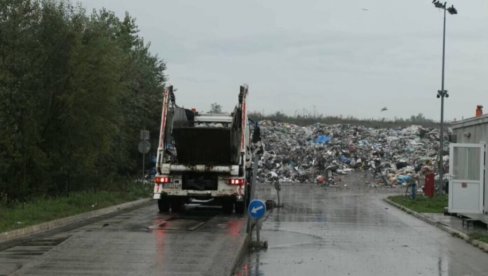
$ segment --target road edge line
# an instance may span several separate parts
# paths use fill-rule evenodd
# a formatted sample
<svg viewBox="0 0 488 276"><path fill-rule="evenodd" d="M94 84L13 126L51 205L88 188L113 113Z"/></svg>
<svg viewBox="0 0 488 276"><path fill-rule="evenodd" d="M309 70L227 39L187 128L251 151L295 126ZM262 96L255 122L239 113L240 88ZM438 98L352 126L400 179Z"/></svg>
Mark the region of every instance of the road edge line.
<svg viewBox="0 0 488 276"><path fill-rule="evenodd" d="M488 244L481 241L472 239L466 234L462 232L440 223L432 220L428 217L421 214L417 212L392 201L388 198L382 199L389 204L411 215L440 229L447 232L453 236L464 240L468 243L478 248L484 252L488 254Z"/></svg>
<svg viewBox="0 0 488 276"><path fill-rule="evenodd" d="M22 228L0 233L0 243L7 242L18 239L22 239L35 234L38 234L80 222L86 220L113 213L123 210L141 206L148 203L153 199L149 198L145 198L108 207L79 214L42 223L34 225L29 226Z"/></svg>

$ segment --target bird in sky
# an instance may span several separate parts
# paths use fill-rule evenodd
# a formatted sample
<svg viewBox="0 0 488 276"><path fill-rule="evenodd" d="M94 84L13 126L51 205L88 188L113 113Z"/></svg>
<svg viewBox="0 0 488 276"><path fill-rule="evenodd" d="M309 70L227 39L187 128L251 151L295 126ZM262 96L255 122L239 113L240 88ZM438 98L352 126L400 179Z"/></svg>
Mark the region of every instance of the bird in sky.
<svg viewBox="0 0 488 276"><path fill-rule="evenodd" d="M389 109L387 107L383 107L381 110L381 112L386 111Z"/></svg>

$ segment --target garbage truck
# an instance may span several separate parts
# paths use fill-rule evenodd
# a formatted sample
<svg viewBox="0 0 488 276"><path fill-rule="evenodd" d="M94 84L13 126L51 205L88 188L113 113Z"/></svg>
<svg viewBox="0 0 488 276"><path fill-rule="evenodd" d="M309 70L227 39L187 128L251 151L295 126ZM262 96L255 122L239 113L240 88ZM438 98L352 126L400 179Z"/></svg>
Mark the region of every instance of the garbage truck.
<svg viewBox="0 0 488 276"><path fill-rule="evenodd" d="M238 95L238 102L231 113L201 113L194 109L180 107L176 104L173 86L166 87L163 93L161 123L156 163L156 174L154 178L154 191L153 198L157 200L159 212L182 212L186 203L195 202L221 206L226 214L234 213L243 214L249 203L250 199L252 164L252 152L250 142L250 128L248 123L246 99L248 94L248 85L241 85Z"/></svg>

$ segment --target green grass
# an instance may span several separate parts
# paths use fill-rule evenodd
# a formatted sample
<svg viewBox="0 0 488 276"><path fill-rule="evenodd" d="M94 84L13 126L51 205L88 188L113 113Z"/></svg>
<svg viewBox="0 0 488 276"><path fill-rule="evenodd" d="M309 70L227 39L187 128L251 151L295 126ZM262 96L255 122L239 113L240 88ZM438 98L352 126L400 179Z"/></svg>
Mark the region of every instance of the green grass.
<svg viewBox="0 0 488 276"><path fill-rule="evenodd" d="M65 217L110 206L142 198L148 197L150 194L147 187L143 187L140 183L139 185L133 185L125 192L109 192L105 191L93 192L87 192L71 193L69 197L47 198L41 198L22 204L16 204L12 206L8 206L0 205L0 232L3 232L41 223L56 219Z"/></svg>
<svg viewBox="0 0 488 276"><path fill-rule="evenodd" d="M469 234L469 235L471 239L477 240L481 241L485 243L488 243L488 234L476 232L472 233Z"/></svg>
<svg viewBox="0 0 488 276"><path fill-rule="evenodd" d="M448 204L448 200L447 195L442 195L431 198L425 197L423 196L419 196L414 200L402 195L403 196L393 196L389 197L390 200L407 208L420 213L443 213L445 208Z"/></svg>

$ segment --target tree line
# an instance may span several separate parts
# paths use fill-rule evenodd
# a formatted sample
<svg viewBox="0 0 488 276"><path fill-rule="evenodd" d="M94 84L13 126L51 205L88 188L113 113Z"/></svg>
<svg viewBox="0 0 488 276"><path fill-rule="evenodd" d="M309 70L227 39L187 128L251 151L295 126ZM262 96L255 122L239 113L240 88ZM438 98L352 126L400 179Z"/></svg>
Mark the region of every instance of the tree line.
<svg viewBox="0 0 488 276"><path fill-rule="evenodd" d="M360 119L352 117L334 116L325 116L321 114L302 114L288 115L282 112L278 111L272 114L265 114L258 112L250 112L248 117L255 121L266 120L270 120L280 122L290 123L303 126L319 123L328 124L341 124L360 125L375 128L389 128L406 127L413 124L433 128L438 126L438 124L432 120L425 118L423 114L413 115L408 119L396 118L394 120L378 119Z"/></svg>
<svg viewBox="0 0 488 276"><path fill-rule="evenodd" d="M17 0L0 0L0 202L26 201L35 196L52 196L65 195L75 191L120 189L124 180L138 172L141 157L137 150L140 129L147 129L156 137L159 130L161 95L165 80L165 63L157 56L150 53L149 46L140 35L135 20L127 14L122 19L105 9L88 13L81 7L63 1Z"/></svg>

